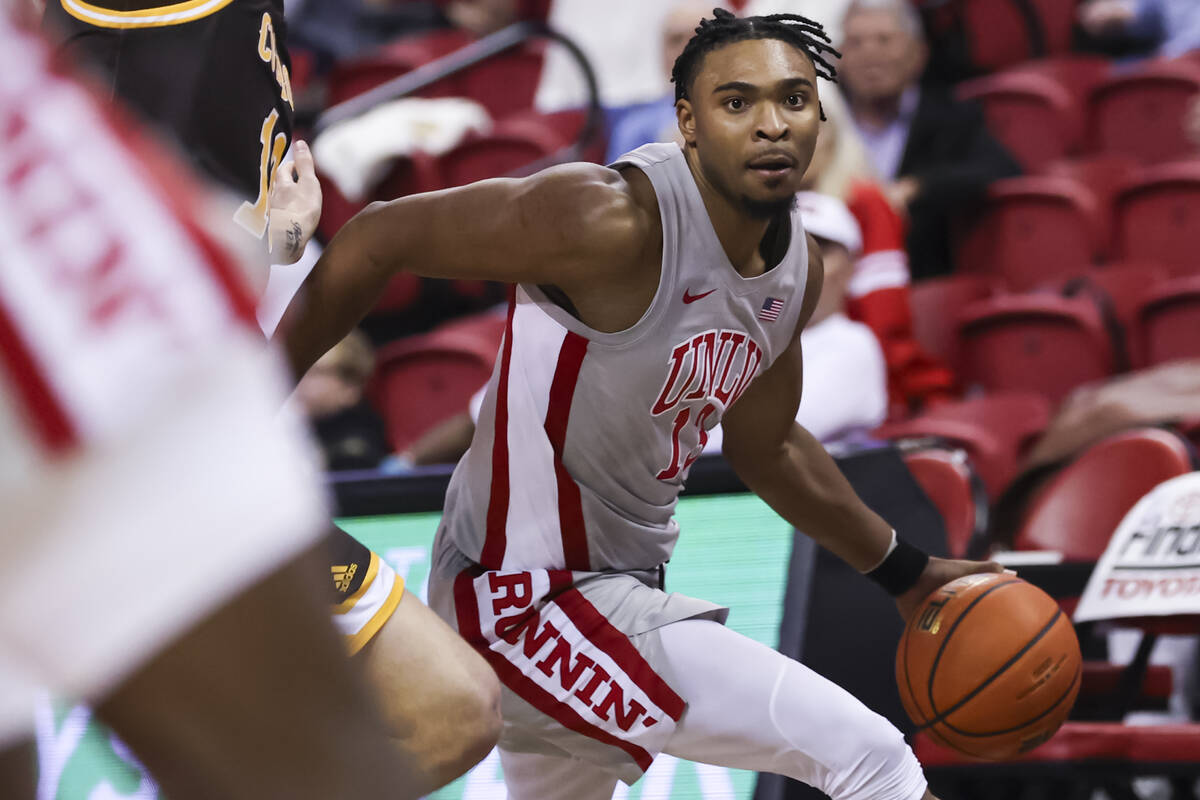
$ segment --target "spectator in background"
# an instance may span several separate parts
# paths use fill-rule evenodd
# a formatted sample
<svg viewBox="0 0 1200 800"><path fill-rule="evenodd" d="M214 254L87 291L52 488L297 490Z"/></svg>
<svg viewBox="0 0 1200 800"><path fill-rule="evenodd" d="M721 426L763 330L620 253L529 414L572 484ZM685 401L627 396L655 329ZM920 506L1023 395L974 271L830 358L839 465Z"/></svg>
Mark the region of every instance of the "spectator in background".
<svg viewBox="0 0 1200 800"><path fill-rule="evenodd" d="M1157 56L1173 58L1200 48L1200 4L1195 0L1086 0L1079 6L1078 17L1081 26L1098 44L1139 42L1151 46Z"/></svg>
<svg viewBox="0 0 1200 800"><path fill-rule="evenodd" d="M376 467L391 453L382 420L366 401L363 390L374 369L374 355L364 334L356 330L340 342L313 365L297 385L294 396L310 419L328 470L371 469Z"/></svg>
<svg viewBox="0 0 1200 800"><path fill-rule="evenodd" d="M854 433L873 429L883 422L888 412L888 372L883 351L871 328L847 317L847 294L856 276L855 260L861 257L864 241L857 219L840 199L831 195L803 191L796 197L806 230L816 239L823 255L825 278L817 306L801 337L804 354L804 389L796 420L823 442L835 441Z"/></svg>
<svg viewBox="0 0 1200 800"><path fill-rule="evenodd" d="M646 143L678 140L678 128L676 119L674 90L670 85L670 76L674 62L694 33L699 21L711 15L714 7L726 7L720 3L714 4L713 0L682 0L673 5L664 18L661 27L659 65L665 92L656 99L629 108L619 115L614 115L606 160L610 163L615 161L622 155Z"/></svg>
<svg viewBox="0 0 1200 800"><path fill-rule="evenodd" d="M907 246L913 276L917 279L951 273L950 224L953 217L981 200L990 181L1019 174L1019 166L986 129L982 112L976 105L956 102L947 87L918 84L928 56L919 16L907 0L852 0L843 21L844 35L839 77L850 103L853 118L891 206L909 222Z"/></svg>
<svg viewBox="0 0 1200 800"><path fill-rule="evenodd" d="M822 87L821 100L826 120L822 123L815 153L804 180L805 189L840 199L854 216L861 231L862 247L846 286L848 316L869 326L879 340L887 361L890 408L897 417L954 396L956 381L949 368L921 350L915 338L909 295L910 273L904 242L904 222L889 204L876 181L866 150L854 127L844 100L834 87Z"/></svg>

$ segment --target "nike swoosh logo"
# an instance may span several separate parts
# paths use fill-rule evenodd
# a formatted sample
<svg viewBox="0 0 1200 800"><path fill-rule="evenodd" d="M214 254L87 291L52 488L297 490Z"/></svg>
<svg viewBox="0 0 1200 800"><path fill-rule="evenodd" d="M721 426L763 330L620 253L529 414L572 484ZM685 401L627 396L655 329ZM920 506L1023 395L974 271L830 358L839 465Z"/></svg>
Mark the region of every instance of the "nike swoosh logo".
<svg viewBox="0 0 1200 800"><path fill-rule="evenodd" d="M686 288L682 299L684 304L689 304L705 297L716 291L716 288L703 293L695 295L689 294L689 290Z"/></svg>

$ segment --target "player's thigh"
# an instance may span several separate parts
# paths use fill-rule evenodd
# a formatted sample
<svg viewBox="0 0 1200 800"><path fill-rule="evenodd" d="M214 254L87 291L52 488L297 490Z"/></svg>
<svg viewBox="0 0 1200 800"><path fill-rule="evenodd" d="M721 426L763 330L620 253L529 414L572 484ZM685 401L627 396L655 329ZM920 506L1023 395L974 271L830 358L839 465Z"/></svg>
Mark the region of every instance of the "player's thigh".
<svg viewBox="0 0 1200 800"><path fill-rule="evenodd" d="M667 625L658 631L663 648L663 675L689 706L664 751L681 758L737 768L780 773L815 786L834 797L919 798L925 787L920 768L897 729L836 684L774 650L712 621L690 620Z"/></svg>
<svg viewBox="0 0 1200 800"><path fill-rule="evenodd" d="M498 725L499 682L489 665L450 627L415 596L406 591L394 612L360 652L370 679L397 734L404 737L418 721L424 727L487 723L480 715L491 717Z"/></svg>
<svg viewBox="0 0 1200 800"><path fill-rule="evenodd" d="M526 753L514 753L500 749L500 756L509 800L610 800L618 781L613 775L592 764L573 758Z"/></svg>

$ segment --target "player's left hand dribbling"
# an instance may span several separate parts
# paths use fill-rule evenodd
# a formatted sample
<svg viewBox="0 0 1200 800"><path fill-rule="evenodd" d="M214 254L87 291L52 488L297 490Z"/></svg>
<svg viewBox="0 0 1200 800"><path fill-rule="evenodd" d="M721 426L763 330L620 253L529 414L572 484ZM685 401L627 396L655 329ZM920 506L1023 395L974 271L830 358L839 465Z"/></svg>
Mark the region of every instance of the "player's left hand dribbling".
<svg viewBox="0 0 1200 800"><path fill-rule="evenodd" d="M293 146L294 161L284 164L277 170L269 198L268 247L275 263L292 265L301 257L308 241L314 233L321 214L322 196L320 184L315 174L315 167L311 151L305 141L296 141Z"/></svg>
<svg viewBox="0 0 1200 800"><path fill-rule="evenodd" d="M976 561L945 559L930 556L928 564L914 586L904 593L896 597L897 606L903 618L907 621L921 604L924 599L943 585L963 576L981 573L998 573L1006 571L1004 566L994 561L982 562Z"/></svg>

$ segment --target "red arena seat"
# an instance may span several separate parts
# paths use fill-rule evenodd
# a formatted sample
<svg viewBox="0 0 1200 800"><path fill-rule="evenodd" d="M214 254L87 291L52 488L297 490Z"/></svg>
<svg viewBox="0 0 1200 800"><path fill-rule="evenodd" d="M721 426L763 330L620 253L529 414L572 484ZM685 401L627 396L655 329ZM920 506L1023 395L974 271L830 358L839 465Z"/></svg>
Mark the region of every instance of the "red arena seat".
<svg viewBox="0 0 1200 800"><path fill-rule="evenodd" d="M962 345L962 378L969 385L978 385L989 391L1014 390L1039 392L1054 404L1061 401L1072 389L1087 382L1112 375L1115 363L1114 345L1095 305L1086 299L1064 298L1047 292L1022 295L1005 295L977 302L964 309L960 321L959 334Z"/></svg>
<svg viewBox="0 0 1200 800"><path fill-rule="evenodd" d="M382 411L389 441L395 452L402 452L423 433L441 421L468 408L470 398L490 377L496 359L496 347L487 345L477 335L449 330L436 330L427 334L409 337L385 346L378 351L376 372L370 388L373 404Z"/></svg>
<svg viewBox="0 0 1200 800"><path fill-rule="evenodd" d="M1136 502L1161 482L1193 470L1192 452L1181 437L1171 432L1155 428L1143 428L1116 434L1093 445L1036 493L1013 542L1017 550L1052 550L1061 552L1067 561L1090 561L1099 558L1120 521Z"/></svg>
<svg viewBox="0 0 1200 800"><path fill-rule="evenodd" d="M915 335L923 350L946 363L957 371L958 355L957 328L959 310L971 302L992 296L999 290L1000 282L984 276L960 274L927 279L913 284L910 289L910 301Z"/></svg>
<svg viewBox="0 0 1200 800"><path fill-rule="evenodd" d="M1082 184L1065 177L1032 176L998 180L989 190L985 206L963 234L956 255L959 268L968 273L1000 279L1011 289L1024 290L1061 276L1075 274L1096 259L1101 249L1097 202L1091 192Z"/></svg>
<svg viewBox="0 0 1200 800"><path fill-rule="evenodd" d="M933 437L965 449L991 497L997 497L1016 473L1018 460L1050 421L1050 405L1042 395L1026 392L998 392L963 401L939 405L914 418L885 424L874 432L880 438L898 440Z"/></svg>
<svg viewBox="0 0 1200 800"><path fill-rule="evenodd" d="M1127 154L1147 163L1157 163L1188 156L1195 151L1194 144L1188 140L1183 122L1190 104L1200 92L1200 65L1186 60L1151 62L1135 72L1110 77L1093 91L1089 105L1093 151Z"/></svg>
<svg viewBox="0 0 1200 800"><path fill-rule="evenodd" d="M527 117L501 122L489 135L469 138L438 159L438 169L444 186L457 186L488 178L510 175L534 163L553 155L567 144L553 127L535 118Z"/></svg>
<svg viewBox="0 0 1200 800"><path fill-rule="evenodd" d="M946 531L950 557L955 558L967 558L973 542L981 541L987 524L987 496L982 481L973 469L964 450L941 447L929 447L908 452L903 455L905 464L920 487L941 514Z"/></svg>
<svg viewBox="0 0 1200 800"><path fill-rule="evenodd" d="M1058 160L1046 166L1045 171L1047 175L1069 178L1086 187L1095 198L1100 240L1101 255L1107 257L1111 255L1114 245L1114 203L1119 190L1123 189L1136 174L1139 167L1138 162L1130 156L1115 154L1100 154L1078 158Z"/></svg>
<svg viewBox="0 0 1200 800"><path fill-rule="evenodd" d="M1115 206L1116 250L1122 258L1157 261L1176 271L1194 272L1200 260L1200 159L1162 165L1146 169L1124 186L1117 196Z"/></svg>
<svg viewBox="0 0 1200 800"><path fill-rule="evenodd" d="M1140 355L1141 364L1147 366L1184 358L1200 358L1200 274L1165 281L1147 289L1140 299L1135 314L1135 348Z"/></svg>
<svg viewBox="0 0 1200 800"><path fill-rule="evenodd" d="M983 106L989 129L1027 171L1038 171L1054 160L1073 152L1078 146L1084 131L1083 106L1062 83L1047 75L1032 71L1012 70L967 81L959 85L959 98L978 101Z"/></svg>

